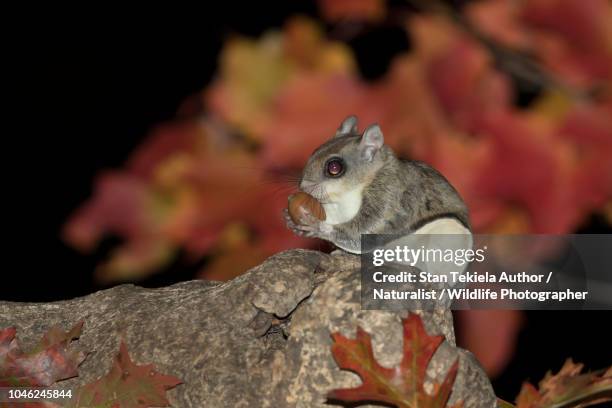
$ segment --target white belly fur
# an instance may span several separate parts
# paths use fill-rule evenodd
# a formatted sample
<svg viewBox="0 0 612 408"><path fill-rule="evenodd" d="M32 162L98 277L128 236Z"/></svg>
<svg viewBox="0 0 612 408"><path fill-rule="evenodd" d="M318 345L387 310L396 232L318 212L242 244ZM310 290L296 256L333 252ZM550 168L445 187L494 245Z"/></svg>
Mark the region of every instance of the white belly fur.
<svg viewBox="0 0 612 408"><path fill-rule="evenodd" d="M363 186L359 186L354 189L341 194L335 194L332 192L328 192L330 198L332 202L323 204L326 216L325 223L332 225L336 225L349 221L356 216L361 206Z"/></svg>

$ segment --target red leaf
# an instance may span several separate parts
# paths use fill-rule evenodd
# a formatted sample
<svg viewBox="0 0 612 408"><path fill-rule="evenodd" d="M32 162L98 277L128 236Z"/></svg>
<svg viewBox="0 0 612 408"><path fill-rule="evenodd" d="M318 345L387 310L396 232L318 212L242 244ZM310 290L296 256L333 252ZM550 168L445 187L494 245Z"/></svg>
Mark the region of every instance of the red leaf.
<svg viewBox="0 0 612 408"><path fill-rule="evenodd" d="M361 378L363 383L358 388L333 390L327 395L330 399L356 403L380 402L408 408L426 408L445 407L453 387L458 368L458 361L454 363L448 372L443 383L434 385L434 394L429 394L424 390L425 374L428 365L433 355L443 340L443 336L429 336L424 329L421 318L417 314L412 314L407 318L403 320L403 335L404 339L403 358L399 366L392 368L387 368L380 365L374 357L370 335L360 327L357 328L357 335L355 341L347 338L338 333L333 333L332 353L339 367L357 373ZM454 406L461 407L462 402Z"/></svg>
<svg viewBox="0 0 612 408"><path fill-rule="evenodd" d="M381 20L386 15L386 6L384 1L380 0L319 0L318 3L324 18L331 22L346 20L373 21Z"/></svg>
<svg viewBox="0 0 612 408"><path fill-rule="evenodd" d="M83 322L79 322L70 331L64 332L58 327L52 327L43 337L37 346L32 350L26 353L21 350L15 338L16 328L8 328L0 331L0 386L19 386L23 387L34 386L48 386L58 381L76 376L78 367L85 357L83 353L68 349L68 343L80 336Z"/></svg>
<svg viewBox="0 0 612 408"><path fill-rule="evenodd" d="M611 2L604 0L585 0L581 1L563 0L535 0L520 2L513 2L502 0L472 2L467 9L467 14L480 31L496 41L528 53L538 59L544 67L564 81L578 87L591 87L612 79L612 44L610 37L609 21L612 14Z"/></svg>
<svg viewBox="0 0 612 408"><path fill-rule="evenodd" d="M146 408L150 406L161 407L170 406L165 394L166 390L171 389L182 382L178 378L161 374L156 371L153 364L143 365L136 365L130 358L126 345L123 341L120 346L120 350L109 373L105 376L79 389L74 397L66 407L76 408L104 404L103 406L122 408Z"/></svg>

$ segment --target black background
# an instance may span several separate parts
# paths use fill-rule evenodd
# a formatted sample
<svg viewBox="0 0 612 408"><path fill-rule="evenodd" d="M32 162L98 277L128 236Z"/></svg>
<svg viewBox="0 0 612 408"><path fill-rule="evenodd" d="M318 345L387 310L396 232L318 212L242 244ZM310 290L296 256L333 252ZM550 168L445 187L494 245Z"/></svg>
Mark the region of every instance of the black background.
<svg viewBox="0 0 612 408"><path fill-rule="evenodd" d="M60 228L71 212L90 195L93 177L103 169L120 167L128 155L155 125L173 118L180 103L205 87L215 72L218 52L228 35L239 33L255 36L272 27L280 27L285 18L297 12L316 15L316 5L310 2L278 2L262 4L222 2L223 9L159 11L154 17L141 11L109 10L54 10L53 15L42 11L13 32L9 54L5 53L4 64L12 73L4 77L15 94L10 96L10 119L16 122L15 130L5 130L4 169L5 237L3 278L0 284L0 300L43 301L64 299L89 293L101 289L93 283L91 272L113 242L110 238L96 255L82 256L59 240ZM525 330L521 333L515 357L505 373L493 383L500 397L513 400L523 379L538 381L548 369L558 370L566 357L586 363L587 368L596 369L612 364L612 312L528 312ZM391 57L410 46L402 31L387 28L368 31L351 42L364 76L372 80L384 72ZM192 278L192 270L174 265L143 284L147 286L156 286ZM610 233L602 218L594 216L581 228L581 232Z"/></svg>

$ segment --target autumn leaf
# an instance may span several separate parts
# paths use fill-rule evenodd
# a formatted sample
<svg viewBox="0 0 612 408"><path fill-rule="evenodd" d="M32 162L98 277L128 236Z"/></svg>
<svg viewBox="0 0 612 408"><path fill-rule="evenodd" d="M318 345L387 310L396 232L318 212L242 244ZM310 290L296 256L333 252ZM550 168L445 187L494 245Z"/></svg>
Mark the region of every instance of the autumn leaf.
<svg viewBox="0 0 612 408"><path fill-rule="evenodd" d="M58 381L76 376L78 367L85 357L84 353L68 349L69 343L80 336L83 322L79 322L68 333L57 327L52 327L32 350L25 352L20 348L15 337L16 329L12 327L0 331L0 387L17 386L25 387L40 386L48 386Z"/></svg>
<svg viewBox="0 0 612 408"><path fill-rule="evenodd" d="M182 382L178 378L158 373L152 364L144 365L137 365L130 358L126 345L123 341L120 346L120 350L109 373L105 376L79 389L74 397L65 407L70 408L98 407L103 408L146 408L150 406L161 407L170 406L165 394L166 390L171 389Z"/></svg>
<svg viewBox="0 0 612 408"><path fill-rule="evenodd" d="M433 355L443 340L443 336L429 336L424 329L420 316L413 314L403 320L403 335L404 341L402 362L397 367L387 368L380 365L376 360L373 353L371 336L360 327L357 328L357 335L355 340L347 338L337 332L332 334L333 341L332 354L340 368L352 371L359 375L363 383L358 388L332 390L328 395L329 400L365 404L369 402L377 402L393 404L401 408L426 408L445 407L453 387L458 368L458 360L453 363L442 384L435 384L433 394L427 393L424 388L426 369ZM461 407L463 403L457 403L454 407Z"/></svg>
<svg viewBox="0 0 612 408"><path fill-rule="evenodd" d="M331 22L335 22L345 20L378 21L384 18L386 14L386 6L384 0L318 0L322 15L325 19Z"/></svg>
<svg viewBox="0 0 612 408"><path fill-rule="evenodd" d="M276 116L275 107L279 104L277 100L278 94L289 81L307 73L318 73L328 75L334 75L351 72L356 68L352 54L346 45L335 41L330 41L323 35L324 31L317 22L303 17L294 17L287 20L283 32L272 30L264 34L261 39L256 40L240 37L233 37L228 40L220 56L219 76L204 93L206 106L227 123L240 130L241 133L256 142L266 135L265 127L260 126Z"/></svg>
<svg viewBox="0 0 612 408"><path fill-rule="evenodd" d="M537 0L518 2L513 2L502 0L490 0L472 3L466 8L466 14L481 32L502 44L524 51L536 57L550 71L573 86L584 87L592 86L612 78L612 30L608 22L612 16L611 2L604 0L573 1L569 0Z"/></svg>
<svg viewBox="0 0 612 408"><path fill-rule="evenodd" d="M584 364L576 364L569 358L558 373L554 375L549 371L539 385L539 389L527 382L523 384L522 388L517 398L517 408L545 408L584 407L612 400L612 367L605 372L601 371L595 372L581 373Z"/></svg>

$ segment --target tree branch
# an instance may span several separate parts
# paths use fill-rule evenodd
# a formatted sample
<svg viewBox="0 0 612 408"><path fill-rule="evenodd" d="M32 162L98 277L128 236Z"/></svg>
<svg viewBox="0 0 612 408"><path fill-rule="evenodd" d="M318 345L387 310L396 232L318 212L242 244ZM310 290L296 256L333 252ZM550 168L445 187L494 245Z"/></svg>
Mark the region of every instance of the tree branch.
<svg viewBox="0 0 612 408"><path fill-rule="evenodd" d="M99 378L108 371L121 339L125 340L133 360L140 364L154 363L160 372L181 378L185 382L167 393L174 407L256 406L261 407L325 407L325 395L330 389L355 386L360 382L357 377L338 368L331 355L331 332L338 331L353 338L358 324L373 334L375 353L380 362L386 365L397 364L401 357L402 334L400 320L407 312L369 311L360 309L359 257L340 253L329 255L315 251L293 250L275 255L245 274L227 282L190 281L159 289L146 289L131 285L123 285L76 299L45 304L0 302L0 328L14 326L18 328L18 339L24 348L31 347L51 326L59 324L66 329L81 320L85 321L82 336L72 346L87 352L88 356L79 369L79 376L57 385L74 388ZM444 334L447 340L436 353L428 369L430 380L439 381L454 360L459 356L460 366L450 403L462 399L466 407L495 407L495 398L489 380L471 354L454 346L451 311L418 311L429 334Z"/></svg>

